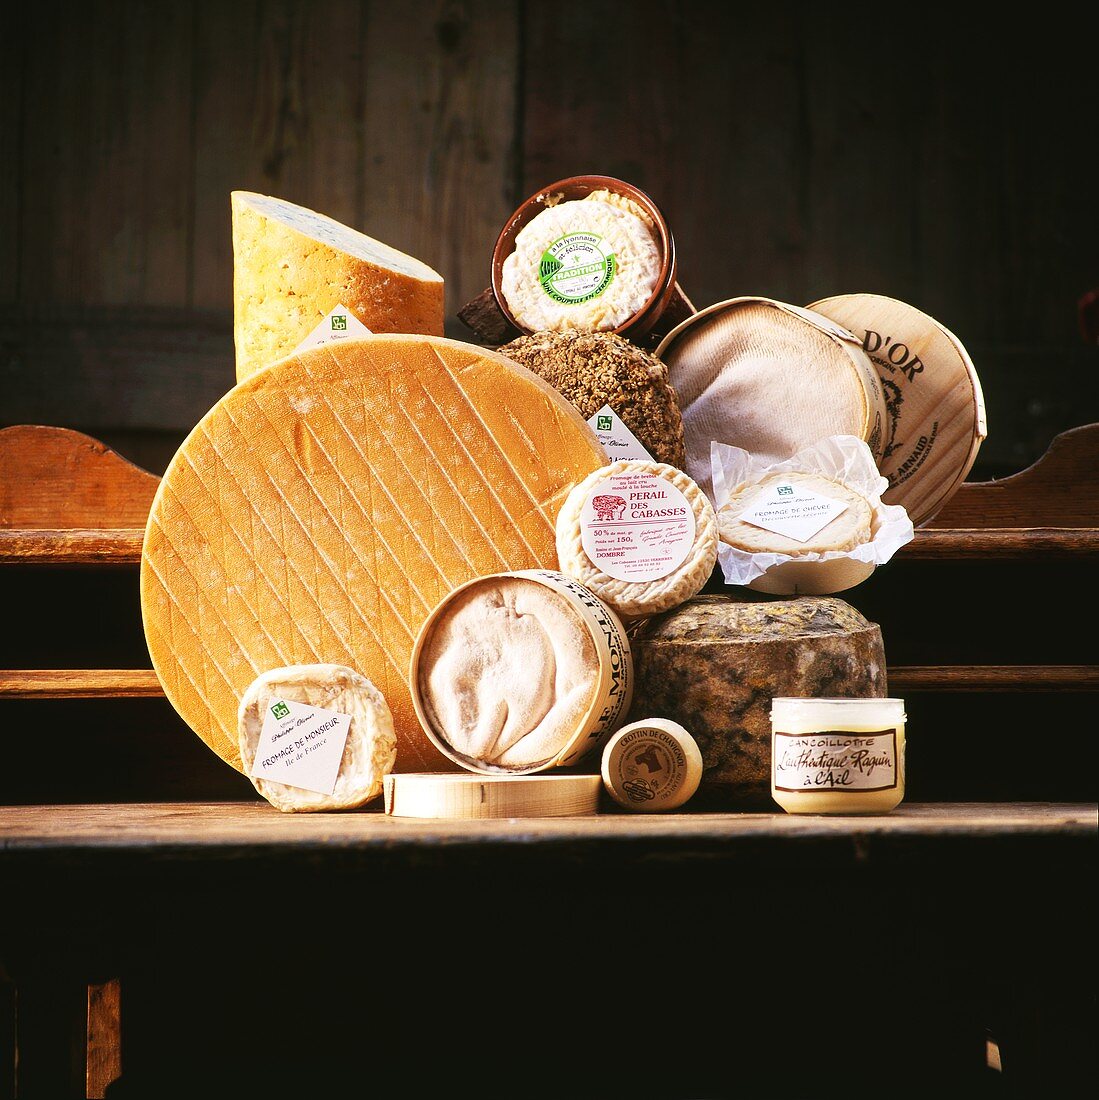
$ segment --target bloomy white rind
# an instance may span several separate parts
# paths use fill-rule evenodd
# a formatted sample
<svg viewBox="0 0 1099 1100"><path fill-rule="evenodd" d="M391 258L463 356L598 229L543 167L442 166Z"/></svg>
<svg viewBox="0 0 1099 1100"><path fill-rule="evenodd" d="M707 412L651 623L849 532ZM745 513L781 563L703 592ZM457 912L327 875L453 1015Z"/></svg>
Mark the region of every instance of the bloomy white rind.
<svg viewBox="0 0 1099 1100"><path fill-rule="evenodd" d="M638 618L659 613L676 607L701 591L711 576L717 560L719 539L716 514L710 500L691 477L679 469L663 463L622 460L595 471L570 491L558 515L556 526L556 544L560 568L592 591L623 618ZM665 479L682 493L690 505L695 516L695 540L688 557L667 576L648 582L624 581L610 576L591 561L583 547L581 524L584 502L596 485L620 473L644 474Z"/></svg>
<svg viewBox="0 0 1099 1100"><path fill-rule="evenodd" d="M349 667L332 664L312 664L276 668L259 675L243 693L238 712L240 749L244 770L259 793L280 811L289 812L346 810L360 807L382 795L384 778L394 767L397 743L391 713L382 693L367 678ZM250 775L268 703L275 698L312 705L350 715L351 722L334 789L329 795Z"/></svg>

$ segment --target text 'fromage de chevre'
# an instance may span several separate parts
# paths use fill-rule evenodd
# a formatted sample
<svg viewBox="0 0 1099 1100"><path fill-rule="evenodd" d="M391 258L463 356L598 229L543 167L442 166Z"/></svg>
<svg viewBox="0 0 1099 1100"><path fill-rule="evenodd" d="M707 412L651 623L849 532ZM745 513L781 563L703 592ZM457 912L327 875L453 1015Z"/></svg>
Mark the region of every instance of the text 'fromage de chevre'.
<svg viewBox="0 0 1099 1100"><path fill-rule="evenodd" d="M597 191L583 199L560 202L541 211L516 235L514 251L503 260L500 287L515 321L528 331L551 330L608 331L622 326L642 309L655 291L661 272L661 255L651 223L638 206L605 191Z"/></svg>

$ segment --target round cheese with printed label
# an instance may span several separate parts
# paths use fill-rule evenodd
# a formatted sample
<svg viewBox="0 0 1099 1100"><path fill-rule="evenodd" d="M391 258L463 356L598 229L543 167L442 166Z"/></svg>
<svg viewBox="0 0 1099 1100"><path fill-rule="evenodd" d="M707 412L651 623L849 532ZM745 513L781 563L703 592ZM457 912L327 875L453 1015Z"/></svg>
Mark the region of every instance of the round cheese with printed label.
<svg viewBox="0 0 1099 1100"><path fill-rule="evenodd" d="M580 581L621 616L635 619L671 609L698 593L709 580L717 560L718 530L713 505L695 482L684 472L666 464L642 461L617 461L591 474L569 493L558 515L555 531L560 570Z"/></svg>
<svg viewBox="0 0 1099 1100"><path fill-rule="evenodd" d="M604 748L601 760L601 775L605 790L618 805L631 811L650 813L669 811L683 806L697 792L703 772L701 749L689 732L677 722L659 718L648 718L627 724L618 730Z"/></svg>
<svg viewBox="0 0 1099 1100"><path fill-rule="evenodd" d="M239 745L244 770L259 793L277 808L285 812L353 809L363 805L383 794L383 780L395 763L397 741L391 712L382 693L366 677L350 667L332 664L312 664L275 668L258 676L243 693L238 712Z"/></svg>
<svg viewBox="0 0 1099 1100"><path fill-rule="evenodd" d="M659 243L650 225L622 203L602 201L609 193L601 190L581 200L568 200L544 209L516 234L514 251L502 262L501 292L516 322L527 331L576 329L590 331L611 330L623 325L644 308L657 287L662 270Z"/></svg>

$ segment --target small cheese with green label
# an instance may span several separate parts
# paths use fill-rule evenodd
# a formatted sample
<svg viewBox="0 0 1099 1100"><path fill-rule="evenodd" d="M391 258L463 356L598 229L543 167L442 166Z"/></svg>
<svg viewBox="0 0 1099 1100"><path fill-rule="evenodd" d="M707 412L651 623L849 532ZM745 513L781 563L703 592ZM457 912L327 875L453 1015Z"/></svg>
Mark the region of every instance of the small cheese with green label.
<svg viewBox="0 0 1099 1100"><path fill-rule="evenodd" d="M793 471L770 473L758 481L746 483L734 489L717 513L721 541L746 552L781 554L793 557L851 550L871 540L874 517L873 503L849 486L822 475Z"/></svg>
<svg viewBox="0 0 1099 1100"><path fill-rule="evenodd" d="M384 778L395 764L397 742L391 712L382 693L365 676L346 666L324 663L273 668L257 677L243 693L238 712L239 745L244 770L259 793L276 808L288 812L354 809L382 795Z"/></svg>

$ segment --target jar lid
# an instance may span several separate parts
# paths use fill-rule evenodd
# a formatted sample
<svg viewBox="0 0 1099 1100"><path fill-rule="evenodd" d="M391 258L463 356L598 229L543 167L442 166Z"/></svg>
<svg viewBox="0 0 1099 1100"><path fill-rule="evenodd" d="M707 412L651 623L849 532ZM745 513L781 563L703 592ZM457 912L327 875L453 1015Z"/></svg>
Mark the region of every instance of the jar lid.
<svg viewBox="0 0 1099 1100"><path fill-rule="evenodd" d="M905 718L904 699L891 697L777 697L772 699L771 717L773 723L796 721L813 721L823 723L838 721L844 718L857 716L859 721L903 722Z"/></svg>

